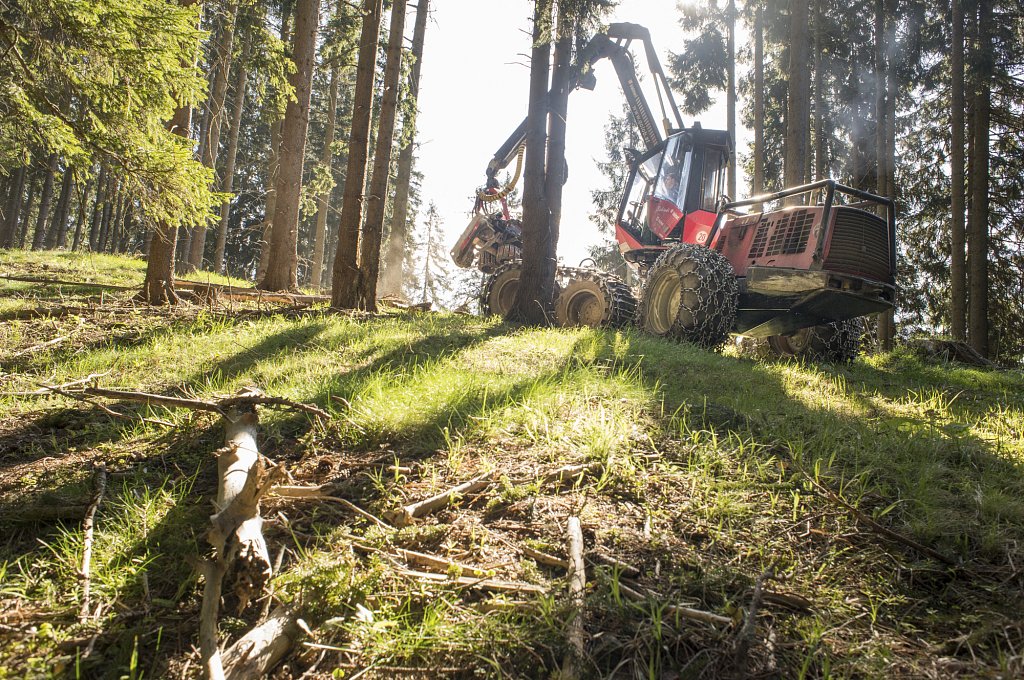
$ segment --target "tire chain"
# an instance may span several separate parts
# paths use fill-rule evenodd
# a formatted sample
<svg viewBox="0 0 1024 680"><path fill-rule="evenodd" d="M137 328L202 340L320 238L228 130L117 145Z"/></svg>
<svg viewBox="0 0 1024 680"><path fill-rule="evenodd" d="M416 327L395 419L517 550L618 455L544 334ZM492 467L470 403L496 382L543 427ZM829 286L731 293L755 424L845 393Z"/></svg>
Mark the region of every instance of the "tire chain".
<svg viewBox="0 0 1024 680"><path fill-rule="evenodd" d="M592 269L583 268L557 267L556 272L556 295L549 308L549 318L553 318L553 309L557 301L557 296L564 287L559 282L568 279L579 279L595 281L605 294L607 299L612 301L611 308L606 314L602 327L618 328L632 323L635 316L637 301L630 288L616 276ZM522 260L511 260L499 266L487 277L481 290L480 299L482 315L489 316L497 313L491 308L490 298L494 285L505 272L515 269L522 269Z"/></svg>
<svg viewBox="0 0 1024 680"><path fill-rule="evenodd" d="M620 328L633 323L636 314L637 300L629 286L624 283L619 277L599 270L589 268L560 267L556 268L556 278L564 281L578 280L591 281L596 283L610 303L605 311L600 327ZM566 285L560 287L565 290ZM555 302L557 306L557 297Z"/></svg>
<svg viewBox="0 0 1024 680"><path fill-rule="evenodd" d="M648 302L649 290L655 272L663 266L671 266L677 271L682 264L688 260L694 261L696 265L697 281L695 288L682 288L679 308L688 310L695 323L692 328L687 328L678 315L666 336L692 343L708 349L718 349L730 336L737 312L738 286L735 273L729 261L720 253L707 247L693 244L679 244L661 254L655 262L643 284L639 298L636 322L639 327L644 328L642 316ZM696 300L694 308L685 307L684 294L688 290L694 293ZM681 276L680 286L686 285Z"/></svg>
<svg viewBox="0 0 1024 680"><path fill-rule="evenodd" d="M813 336L811 347L815 359L839 363L848 363L853 361L859 352L862 338L865 331L865 326L862 318L856 318L817 326L812 330Z"/></svg>

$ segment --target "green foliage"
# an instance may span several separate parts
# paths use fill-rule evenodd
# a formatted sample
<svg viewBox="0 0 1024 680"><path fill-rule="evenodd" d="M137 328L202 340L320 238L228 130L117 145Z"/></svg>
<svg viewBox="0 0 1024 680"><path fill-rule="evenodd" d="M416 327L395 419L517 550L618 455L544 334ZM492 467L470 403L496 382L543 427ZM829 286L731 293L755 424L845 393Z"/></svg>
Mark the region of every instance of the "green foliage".
<svg viewBox="0 0 1024 680"><path fill-rule="evenodd" d="M197 29L198 6L184 7L170 0L27 0L4 8L0 32L0 171L26 163L31 149L60 155L81 172L101 160L121 177L123 187L140 202L148 217L175 225L196 223L205 218L218 199L209 190L212 174L192 158L191 143L166 130L164 126L178 107L197 105L204 97L204 80L194 64L202 33Z"/></svg>

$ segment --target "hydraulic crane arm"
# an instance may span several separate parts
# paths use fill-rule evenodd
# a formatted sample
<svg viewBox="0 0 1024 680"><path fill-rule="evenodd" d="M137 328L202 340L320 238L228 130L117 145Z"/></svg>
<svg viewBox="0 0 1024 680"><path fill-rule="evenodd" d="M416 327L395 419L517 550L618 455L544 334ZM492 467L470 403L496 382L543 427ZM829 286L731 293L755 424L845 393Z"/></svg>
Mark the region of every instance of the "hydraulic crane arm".
<svg viewBox="0 0 1024 680"><path fill-rule="evenodd" d="M662 141L661 132L641 89L629 47L633 40L640 40L644 45L648 67L653 77L666 135L672 127L668 112L673 113L675 126L681 129L684 125L665 75L651 41L648 29L633 23L613 23L605 32L595 35L580 52L570 72L568 86L570 92L580 87L591 90L597 85L592 66L605 57L612 61L628 106L636 121L646 149L650 149ZM496 178L497 173L508 167L517 156L526 138L527 122L525 118L497 151L487 167L487 189L496 189L498 185Z"/></svg>

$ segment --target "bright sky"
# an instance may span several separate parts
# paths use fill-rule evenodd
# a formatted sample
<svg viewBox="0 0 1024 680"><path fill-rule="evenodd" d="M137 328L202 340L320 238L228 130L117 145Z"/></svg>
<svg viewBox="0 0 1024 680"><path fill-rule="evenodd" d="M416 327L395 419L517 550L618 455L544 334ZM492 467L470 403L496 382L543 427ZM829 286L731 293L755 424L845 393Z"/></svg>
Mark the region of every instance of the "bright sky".
<svg viewBox="0 0 1024 680"><path fill-rule="evenodd" d="M450 246L468 222L474 190L484 182L486 165L498 148L527 114L529 59L532 2L527 0L434 0L425 43L420 94L421 102L417 136L421 144L417 167L424 174L423 191L424 209L433 200L444 218ZM604 156L604 127L611 113L619 114L624 101L611 63L604 59L596 69L598 84L594 91L578 90L570 96L567 131L567 157L571 176L565 188L559 255L567 264L574 265L586 256L586 247L600 240L596 226L587 218L593 209L589 191L606 185L594 162ZM633 22L647 27L665 68L671 50L680 48L684 35L678 24L677 0L622 0L607 22ZM699 118L705 128L726 129L725 97L720 93L713 108ZM639 72L644 74L644 85L650 85L644 58L634 47ZM653 110L657 111L656 96L647 95ZM741 195L746 193L742 174L738 179ZM740 130L741 143L748 136Z"/></svg>

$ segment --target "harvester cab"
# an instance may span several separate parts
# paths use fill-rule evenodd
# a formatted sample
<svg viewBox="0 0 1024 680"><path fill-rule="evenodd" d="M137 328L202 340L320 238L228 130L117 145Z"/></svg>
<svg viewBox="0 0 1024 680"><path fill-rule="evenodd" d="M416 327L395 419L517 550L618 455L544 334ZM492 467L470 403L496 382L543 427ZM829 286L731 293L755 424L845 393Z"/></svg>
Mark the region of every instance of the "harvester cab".
<svg viewBox="0 0 1024 680"><path fill-rule="evenodd" d="M689 129L675 132L645 154L636 154L627 184L628 188L622 199L616 224L616 238L624 255L631 252L627 259L634 260L648 249L655 256L671 241L689 243L706 244L716 221L723 197L723 184L731 146L728 134L720 131L703 130L698 124Z"/></svg>

